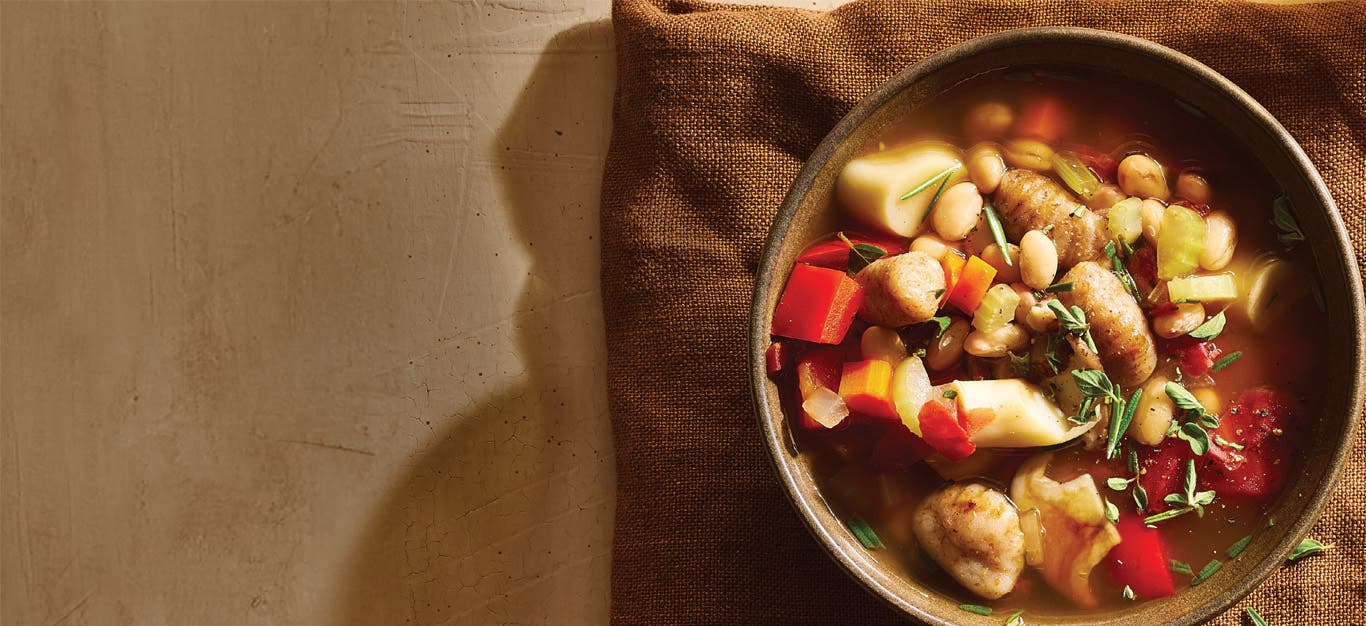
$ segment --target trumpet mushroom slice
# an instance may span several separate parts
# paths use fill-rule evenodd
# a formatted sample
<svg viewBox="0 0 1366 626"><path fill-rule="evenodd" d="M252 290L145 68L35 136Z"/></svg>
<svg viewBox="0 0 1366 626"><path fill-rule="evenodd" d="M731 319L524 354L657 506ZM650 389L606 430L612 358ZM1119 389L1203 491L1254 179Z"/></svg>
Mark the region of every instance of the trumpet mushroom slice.
<svg viewBox="0 0 1366 626"><path fill-rule="evenodd" d="M857 219L884 232L910 238L920 232L932 200L941 184L946 189L966 179L967 175L960 158L961 152L949 144L931 141L924 141L861 156L850 161L839 174L836 183L836 195L841 205ZM932 183L913 195L902 200L904 195L927 182ZM934 180L939 174L945 177Z"/></svg>
<svg viewBox="0 0 1366 626"><path fill-rule="evenodd" d="M1120 540L1119 532L1105 517L1103 500L1091 475L1084 474L1061 484L1044 474L1054 454L1046 453L1030 458L1020 467L1012 481L1010 496L1021 512L1037 508L1044 538L1041 573L1049 585L1080 606L1090 608L1098 606L1099 602L1090 584L1090 573Z"/></svg>

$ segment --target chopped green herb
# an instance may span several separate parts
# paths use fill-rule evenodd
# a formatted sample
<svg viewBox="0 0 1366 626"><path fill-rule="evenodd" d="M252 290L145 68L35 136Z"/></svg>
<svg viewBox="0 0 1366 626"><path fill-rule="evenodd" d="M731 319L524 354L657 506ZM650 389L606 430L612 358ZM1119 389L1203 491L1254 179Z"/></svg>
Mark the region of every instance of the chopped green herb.
<svg viewBox="0 0 1366 626"><path fill-rule="evenodd" d="M1239 451L1244 450L1245 446L1244 445L1226 440L1221 436L1216 434L1213 442L1221 447L1228 448Z"/></svg>
<svg viewBox="0 0 1366 626"><path fill-rule="evenodd" d="M1170 382L1165 385L1165 392L1180 409L1185 410L1192 410L1205 412L1205 408L1185 387L1178 383Z"/></svg>
<svg viewBox="0 0 1366 626"><path fill-rule="evenodd" d="M1136 475L1139 473L1139 463L1137 451L1132 448L1128 450L1127 461L1127 466L1130 472Z"/></svg>
<svg viewBox="0 0 1366 626"><path fill-rule="evenodd" d="M917 348L912 354L918 358L925 358L927 355L927 349L923 346Z"/></svg>
<svg viewBox="0 0 1366 626"><path fill-rule="evenodd" d="M873 244L863 243L854 244L843 232L838 232L837 237L850 247L848 262L848 274L853 275L887 254L886 250Z"/></svg>
<svg viewBox="0 0 1366 626"><path fill-rule="evenodd" d="M929 202L925 215L926 217L929 215L929 211L934 208L942 195L948 182L948 178L944 178L941 182L934 195ZM922 223L926 219L922 216Z"/></svg>
<svg viewBox="0 0 1366 626"><path fill-rule="evenodd" d="M1059 321L1061 328L1065 331L1084 340L1087 346L1093 353L1098 351L1090 332L1090 327L1086 320L1085 314L1079 306L1073 306L1070 310L1057 300L1049 300L1046 305L1055 315Z"/></svg>
<svg viewBox="0 0 1366 626"><path fill-rule="evenodd" d="M1253 607L1245 607L1245 612L1253 626L1269 626L1269 624Z"/></svg>
<svg viewBox="0 0 1366 626"><path fill-rule="evenodd" d="M989 616L992 612L991 608L979 605L965 604L961 604L959 608L964 611L984 616Z"/></svg>
<svg viewBox="0 0 1366 626"><path fill-rule="evenodd" d="M1118 477L1110 477L1106 482L1108 488L1115 491L1123 491L1128 488L1129 484L1136 479L1126 479Z"/></svg>
<svg viewBox="0 0 1366 626"><path fill-rule="evenodd" d="M1029 375L1030 365L1028 355L1018 355L1012 352L1007 354L1011 365L1016 376L1020 378L1025 378Z"/></svg>
<svg viewBox="0 0 1366 626"><path fill-rule="evenodd" d="M1045 226L1041 229L1040 229L1043 234L1047 235L1054 229L1054 224L1049 223Z"/></svg>
<svg viewBox="0 0 1366 626"><path fill-rule="evenodd" d="M1117 507L1106 498L1104 502L1105 508L1105 517L1112 523L1117 523L1119 518L1119 512Z"/></svg>
<svg viewBox="0 0 1366 626"><path fill-rule="evenodd" d="M935 298L939 298L943 296L946 290L942 288L938 289L936 289L933 293Z"/></svg>
<svg viewBox="0 0 1366 626"><path fill-rule="evenodd" d="M1229 547L1226 552L1228 558L1233 559L1243 552L1250 543L1252 539L1252 535L1247 535L1240 539Z"/></svg>
<svg viewBox="0 0 1366 626"><path fill-rule="evenodd" d="M1017 610L1008 617L1003 626L1025 626L1025 621L1023 617L1024 611L1022 610Z"/></svg>
<svg viewBox="0 0 1366 626"><path fill-rule="evenodd" d="M1222 563L1216 559L1213 559L1195 575L1191 582L1191 586L1197 586L1205 581L1222 567Z"/></svg>
<svg viewBox="0 0 1366 626"><path fill-rule="evenodd" d="M936 174L918 185L898 198L898 200L906 200L928 189L936 184L946 180L955 172L963 166L960 162L955 164Z"/></svg>
<svg viewBox="0 0 1366 626"><path fill-rule="evenodd" d="M1189 564L1175 559L1170 559L1169 564L1171 571L1189 576L1193 576L1195 574Z"/></svg>
<svg viewBox="0 0 1366 626"><path fill-rule="evenodd" d="M1217 372L1226 368L1234 362L1238 360L1242 355L1242 351L1237 351L1222 357L1215 362L1211 369L1212 372Z"/></svg>
<svg viewBox="0 0 1366 626"><path fill-rule="evenodd" d="M1225 312L1221 311L1214 316L1210 318L1189 333L1189 336L1197 339L1208 340L1214 339L1221 333L1225 326L1226 321Z"/></svg>
<svg viewBox="0 0 1366 626"><path fill-rule="evenodd" d="M936 316L931 318L931 321L935 322L938 326L938 330L936 334L936 338L940 337L952 323L952 318L946 315L944 316Z"/></svg>
<svg viewBox="0 0 1366 626"><path fill-rule="evenodd" d="M1071 214L1072 217L1079 217L1084 214L1086 209L1084 205L1078 205L1075 209Z"/></svg>
<svg viewBox="0 0 1366 626"><path fill-rule="evenodd" d="M866 521L857 516L852 516L848 522L848 526L857 539L868 549L877 549L885 547L880 539Z"/></svg>
<svg viewBox="0 0 1366 626"><path fill-rule="evenodd" d="M958 392L952 389L948 389L943 392L943 397L950 399L954 399L958 396Z"/></svg>
<svg viewBox="0 0 1366 626"><path fill-rule="evenodd" d="M1294 562L1307 557L1322 553L1334 547L1333 544L1324 544L1316 540L1307 538L1301 541L1288 558L1288 562Z"/></svg>
<svg viewBox="0 0 1366 626"><path fill-rule="evenodd" d="M1144 523L1149 525L1158 523L1179 517L1194 510L1192 506L1178 509L1171 509L1144 518Z"/></svg>
<svg viewBox="0 0 1366 626"><path fill-rule="evenodd" d="M1001 223L990 201L983 202L983 211L990 232L996 244L1000 250L1006 266L1013 266L1013 262L1009 254L1008 241L1006 237Z"/></svg>
<svg viewBox="0 0 1366 626"><path fill-rule="evenodd" d="M1125 403L1118 405L1112 410L1107 439L1106 459L1113 458L1118 452L1121 439L1131 423L1137 407L1142 397L1142 387L1135 390L1129 400Z"/></svg>
<svg viewBox="0 0 1366 626"><path fill-rule="evenodd" d="M1044 289L1044 292L1048 293L1069 292L1074 289L1074 281L1066 281L1064 282L1060 282L1049 286Z"/></svg>
<svg viewBox="0 0 1366 626"><path fill-rule="evenodd" d="M1207 453L1210 445L1208 434L1204 428L1199 424L1192 422L1188 422L1181 425L1176 434L1179 438L1188 442L1193 453L1199 455L1203 455Z"/></svg>
<svg viewBox="0 0 1366 626"><path fill-rule="evenodd" d="M1267 523L1267 528L1273 527L1275 524L1275 518L1273 517L1269 517Z"/></svg>
<svg viewBox="0 0 1366 626"><path fill-rule="evenodd" d="M1305 240L1304 234L1290 210L1288 198L1283 194L1275 199L1273 203L1273 223L1280 232L1278 238L1282 244L1291 245Z"/></svg>
<svg viewBox="0 0 1366 626"><path fill-rule="evenodd" d="M1136 505L1140 512L1147 509L1149 503L1146 491L1140 484L1135 484L1132 494Z"/></svg>
<svg viewBox="0 0 1366 626"><path fill-rule="evenodd" d="M1141 301L1142 297L1132 276L1120 258L1116 250L1115 243L1112 239L1105 245L1105 251L1111 262L1112 270L1120 280L1125 287L1126 291L1137 300Z"/></svg>
<svg viewBox="0 0 1366 626"><path fill-rule="evenodd" d="M1134 600L1136 596L1135 597L1135 593L1129 585L1125 585L1122 593L1123 597L1127 600Z"/></svg>

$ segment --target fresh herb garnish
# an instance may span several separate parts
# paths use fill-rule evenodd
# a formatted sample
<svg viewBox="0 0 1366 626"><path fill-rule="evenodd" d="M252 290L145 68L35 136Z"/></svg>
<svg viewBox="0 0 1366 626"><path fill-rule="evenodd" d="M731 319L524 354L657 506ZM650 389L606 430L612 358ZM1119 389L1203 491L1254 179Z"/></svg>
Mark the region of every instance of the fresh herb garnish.
<svg viewBox="0 0 1366 626"><path fill-rule="evenodd" d="M1242 356L1241 350L1227 355L1217 360L1211 368L1211 372L1217 372L1226 368Z"/></svg>
<svg viewBox="0 0 1366 626"><path fill-rule="evenodd" d="M1018 355L1012 352L1008 354L1010 364L1015 375L1020 378L1025 378L1029 375L1030 363L1027 355Z"/></svg>
<svg viewBox="0 0 1366 626"><path fill-rule="evenodd" d="M1062 360L1057 350L1057 343L1061 337L1057 334L1049 334L1046 342L1045 351L1045 360L1051 371L1051 375L1055 375L1061 370L1062 364Z"/></svg>
<svg viewBox="0 0 1366 626"><path fill-rule="evenodd" d="M1070 310L1057 300L1049 300L1046 305L1052 310L1059 321L1061 328L1068 333L1081 338L1092 352L1098 352L1090 331L1090 326L1087 322L1084 311L1080 307L1073 305Z"/></svg>
<svg viewBox="0 0 1366 626"><path fill-rule="evenodd" d="M963 166L960 162L955 164L936 174L918 185L898 198L898 200L904 201L924 191L934 185L945 180Z"/></svg>
<svg viewBox="0 0 1366 626"><path fill-rule="evenodd" d="M991 608L979 605L967 604L961 604L959 608L964 611L984 616L989 616L992 612Z"/></svg>
<svg viewBox="0 0 1366 626"><path fill-rule="evenodd" d="M1218 417L1209 413L1197 399L1182 384L1175 382L1168 382L1165 387L1165 392L1179 409L1186 412L1186 421L1173 431L1176 436L1188 442L1193 452L1199 455L1205 454L1209 448L1209 438L1205 428L1213 428L1218 426L1219 422Z"/></svg>
<svg viewBox="0 0 1366 626"><path fill-rule="evenodd" d="M1216 434L1214 438L1214 443L1221 447L1229 448L1235 450L1240 451L1244 450L1245 446L1238 443L1226 440L1220 435Z"/></svg>
<svg viewBox="0 0 1366 626"><path fill-rule="evenodd" d="M1233 559L1243 552L1250 543L1252 539L1252 535L1246 535L1230 546L1226 551L1228 558Z"/></svg>
<svg viewBox="0 0 1366 626"><path fill-rule="evenodd" d="M1006 266L1013 266L1013 262L1010 256L1007 240L1001 223L990 201L983 202L984 215L990 232L996 244L1000 250Z"/></svg>
<svg viewBox="0 0 1366 626"><path fill-rule="evenodd" d="M1221 333L1225 326L1226 321L1225 312L1221 311L1190 332L1189 336L1197 339L1208 340L1214 339Z"/></svg>
<svg viewBox="0 0 1366 626"><path fill-rule="evenodd" d="M1168 494L1164 499L1165 503L1182 508L1174 508L1145 518L1145 524L1153 524L1172 519L1194 511L1198 517L1203 517L1204 507L1213 503L1216 495L1213 490L1201 491L1196 491L1197 479L1194 460L1187 461L1185 479L1184 492Z"/></svg>
<svg viewBox="0 0 1366 626"><path fill-rule="evenodd" d="M1314 539L1306 538L1299 544L1287 559L1288 562L1294 562L1307 557L1322 553L1334 547L1333 544L1324 544Z"/></svg>
<svg viewBox="0 0 1366 626"><path fill-rule="evenodd" d="M1280 232L1278 238L1282 244L1291 245L1305 240L1305 236L1290 210L1288 198L1283 194L1275 199L1273 203L1273 223Z"/></svg>
<svg viewBox="0 0 1366 626"><path fill-rule="evenodd" d="M935 298L939 298L943 296L946 291L945 289L941 288L940 289L936 289L933 293Z"/></svg>
<svg viewBox="0 0 1366 626"><path fill-rule="evenodd" d="M1006 619L1004 626L1025 626L1025 621L1023 617L1024 611L1022 610L1017 610Z"/></svg>
<svg viewBox="0 0 1366 626"><path fill-rule="evenodd" d="M1077 205L1074 211L1071 212L1071 217L1079 217L1084 214L1085 210L1085 205Z"/></svg>
<svg viewBox="0 0 1366 626"><path fill-rule="evenodd" d="M1108 488L1115 491L1123 491L1136 479L1127 479L1119 477L1112 477L1107 479L1106 483Z"/></svg>
<svg viewBox="0 0 1366 626"><path fill-rule="evenodd" d="M1142 387L1135 390L1128 402L1116 405L1112 412L1107 436L1106 459L1112 459L1118 452L1121 438L1131 424L1134 414L1142 396Z"/></svg>
<svg viewBox="0 0 1366 626"><path fill-rule="evenodd" d="M1177 433L1177 437L1187 442L1190 446L1193 453L1199 455L1203 455L1207 453L1210 446L1210 442L1207 431L1202 425L1194 422L1188 422L1181 425Z"/></svg>
<svg viewBox="0 0 1366 626"><path fill-rule="evenodd" d="M954 399L958 396L958 392L952 389L948 389L943 392L943 397L949 399Z"/></svg>
<svg viewBox="0 0 1366 626"><path fill-rule="evenodd" d="M1205 581L1222 567L1222 563L1218 559L1213 559L1200 570L1190 582L1191 586L1197 586Z"/></svg>
<svg viewBox="0 0 1366 626"><path fill-rule="evenodd" d="M1144 523L1148 525L1152 525L1182 516L1193 511L1193 507L1185 507L1177 509L1171 509L1144 518Z"/></svg>
<svg viewBox="0 0 1366 626"><path fill-rule="evenodd" d="M1135 597L1135 593L1129 585L1125 585L1122 593L1123 597L1127 600L1134 600L1136 596Z"/></svg>
<svg viewBox="0 0 1366 626"><path fill-rule="evenodd" d="M1048 293L1069 292L1074 289L1074 281L1066 281L1064 282L1060 282L1049 286L1044 289L1044 292Z"/></svg>
<svg viewBox="0 0 1366 626"><path fill-rule="evenodd" d="M1172 572L1192 576L1195 574L1189 564L1175 559L1169 559L1169 566Z"/></svg>
<svg viewBox="0 0 1366 626"><path fill-rule="evenodd" d="M1136 475L1139 473L1139 463L1137 451L1129 449L1127 457L1127 466L1130 472Z"/></svg>
<svg viewBox="0 0 1366 626"><path fill-rule="evenodd" d="M1245 607L1245 613L1253 625L1254 626L1269 626L1269 624L1253 607Z"/></svg>
<svg viewBox="0 0 1366 626"><path fill-rule="evenodd" d="M927 349L923 346L917 348L912 354L918 358L925 358L927 355Z"/></svg>
<svg viewBox="0 0 1366 626"><path fill-rule="evenodd" d="M852 516L848 522L848 526L851 531L864 547L868 549L877 549L885 547L880 539L874 531L865 520L857 516Z"/></svg>
<svg viewBox="0 0 1366 626"><path fill-rule="evenodd" d="M1140 512L1147 509L1149 502L1146 490L1140 484L1136 483L1132 492L1134 501Z"/></svg>
<svg viewBox="0 0 1366 626"><path fill-rule="evenodd" d="M1112 270L1120 280L1128 293L1137 300L1141 301L1142 297L1132 276L1122 261L1117 251L1114 239L1106 243L1105 250L1106 254L1111 262Z"/></svg>
<svg viewBox="0 0 1366 626"><path fill-rule="evenodd" d="M1043 234L1047 235L1054 229L1054 224L1049 223L1045 226L1041 229L1040 229Z"/></svg>
<svg viewBox="0 0 1366 626"><path fill-rule="evenodd" d="M882 257L888 255L886 250L873 244L863 243L854 244L843 232L838 232L837 237L850 247L847 273L852 276Z"/></svg>
<svg viewBox="0 0 1366 626"><path fill-rule="evenodd" d="M946 187L949 178L944 178L940 183L929 203L925 214L922 218L922 223L928 217L930 210L936 206Z"/></svg>
<svg viewBox="0 0 1366 626"><path fill-rule="evenodd" d="M1105 510L1105 517L1112 523L1117 523L1119 519L1119 511L1117 507L1107 499L1104 500Z"/></svg>
<svg viewBox="0 0 1366 626"><path fill-rule="evenodd" d="M940 337L952 323L952 318L949 316L936 316L931 318L931 321L935 322L938 326L938 330L935 336L936 339Z"/></svg>
<svg viewBox="0 0 1366 626"><path fill-rule="evenodd" d="M1096 402L1108 403L1112 404L1111 419L1112 425L1117 414L1123 413L1125 406L1119 386L1110 381L1103 371L1097 370L1073 370L1071 373L1084 397L1075 418L1069 418L1073 423L1084 424L1092 420L1092 412Z"/></svg>

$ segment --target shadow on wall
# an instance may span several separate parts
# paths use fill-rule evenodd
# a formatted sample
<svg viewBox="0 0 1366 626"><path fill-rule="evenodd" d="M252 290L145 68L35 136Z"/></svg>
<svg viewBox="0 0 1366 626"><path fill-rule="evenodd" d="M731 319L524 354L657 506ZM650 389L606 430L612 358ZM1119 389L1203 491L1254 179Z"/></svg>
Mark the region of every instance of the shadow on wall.
<svg viewBox="0 0 1366 626"><path fill-rule="evenodd" d="M607 145L615 71L609 22L572 27L551 39L495 141L493 158L518 237L530 262L512 325L525 369L522 384L448 420L453 426L436 444L410 459L412 465L370 523L344 576L336 603L340 623L353 625L400 624L604 623L607 619L613 484L613 466L602 363L604 344L598 284L598 210L603 158Z"/></svg>

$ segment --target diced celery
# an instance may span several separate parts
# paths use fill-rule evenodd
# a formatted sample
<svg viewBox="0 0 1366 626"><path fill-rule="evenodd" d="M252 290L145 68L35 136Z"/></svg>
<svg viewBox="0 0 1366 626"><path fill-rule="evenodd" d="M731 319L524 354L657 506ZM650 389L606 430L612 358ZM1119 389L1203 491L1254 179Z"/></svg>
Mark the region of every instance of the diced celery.
<svg viewBox="0 0 1366 626"><path fill-rule="evenodd" d="M915 356L910 356L903 360L894 370L891 384L893 403L902 422L913 434L920 436L921 432L918 416L922 407L930 398L932 385L926 369L921 359Z"/></svg>
<svg viewBox="0 0 1366 626"><path fill-rule="evenodd" d="M985 333L993 332L1003 327L1014 318L1016 309L1019 305L1020 297L1012 288L1004 284L997 284L987 291L974 315L973 324L974 328Z"/></svg>
<svg viewBox="0 0 1366 626"><path fill-rule="evenodd" d="M1117 203L1111 207L1107 215L1109 230L1113 238L1121 239L1128 244L1134 244L1142 233L1141 207L1142 203L1141 199L1134 197L1130 197Z"/></svg>
<svg viewBox="0 0 1366 626"><path fill-rule="evenodd" d="M1170 279L1189 274L1198 268L1198 259L1203 249L1206 229L1204 219L1193 210L1179 205L1170 205L1165 209L1156 247L1157 273L1159 278Z"/></svg>
<svg viewBox="0 0 1366 626"><path fill-rule="evenodd" d="M1174 302L1205 302L1236 299L1238 295L1238 290L1235 278L1230 272L1224 274L1184 277L1171 279L1167 286L1170 299Z"/></svg>
<svg viewBox="0 0 1366 626"><path fill-rule="evenodd" d="M1099 187L1101 183L1097 176L1080 160L1073 154L1069 152L1055 153L1052 159L1052 165L1054 170L1067 187L1084 198L1092 196Z"/></svg>

